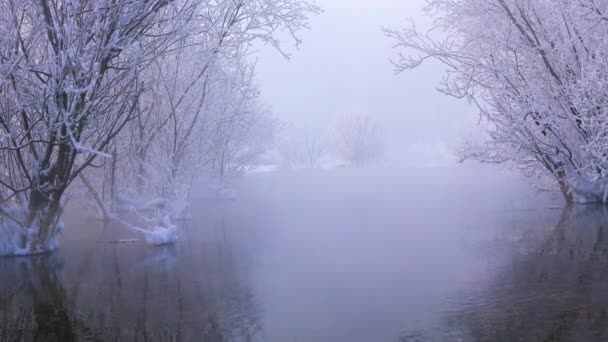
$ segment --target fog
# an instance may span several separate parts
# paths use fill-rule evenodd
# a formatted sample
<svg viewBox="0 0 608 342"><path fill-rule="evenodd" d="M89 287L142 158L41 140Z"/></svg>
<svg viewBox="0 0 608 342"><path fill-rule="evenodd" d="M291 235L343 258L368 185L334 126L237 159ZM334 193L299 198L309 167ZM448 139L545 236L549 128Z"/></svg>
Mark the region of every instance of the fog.
<svg viewBox="0 0 608 342"><path fill-rule="evenodd" d="M139 237L118 224L94 221L88 213L70 209L65 218L66 229L60 250L48 256L0 260L2 290L5 295L0 316L8 338L31 340L35 334L51 336L50 340L117 339L165 341L179 340L230 341L438 341L533 340L553 333L554 312L569 312L556 323L572 326L566 335L578 340L593 336L605 336L604 306L605 244L601 238L605 211L596 208L560 210L561 200L551 195L536 193L517 177L496 172L454 168L386 171L368 170L305 171L255 174L234 184L239 199L224 201L198 196L193 200L193 220L180 222L180 241L171 245L153 247L130 240ZM590 333L589 324L598 327Z"/></svg>
<svg viewBox="0 0 608 342"><path fill-rule="evenodd" d="M178 341L246 342L608 341L608 247L604 232L608 213L608 40L608 2L547 0L231 0L112 0L112 6L100 6L101 1L49 1L0 0L0 341Z"/></svg>
<svg viewBox="0 0 608 342"><path fill-rule="evenodd" d="M431 63L418 70L398 75L389 60L397 55L392 41L386 38L382 31L383 27L398 27L413 19L423 28L430 20L423 12L425 0L402 1L390 0L369 1L321 0L320 4L324 12L310 20L310 31L301 33L303 43L299 50L289 45L285 47L292 56L288 61L272 47L261 46L257 55L257 71L262 97L279 119L302 131L319 131L328 136L334 134L336 122L340 116L354 114L368 115L378 120L384 128L387 150L384 157L397 164L420 156L410 152L410 146L429 150L423 158L446 160L441 148L446 147L455 154L458 144L477 133L478 116L476 108L465 101L445 96L435 91L444 76L444 67L437 63Z"/></svg>

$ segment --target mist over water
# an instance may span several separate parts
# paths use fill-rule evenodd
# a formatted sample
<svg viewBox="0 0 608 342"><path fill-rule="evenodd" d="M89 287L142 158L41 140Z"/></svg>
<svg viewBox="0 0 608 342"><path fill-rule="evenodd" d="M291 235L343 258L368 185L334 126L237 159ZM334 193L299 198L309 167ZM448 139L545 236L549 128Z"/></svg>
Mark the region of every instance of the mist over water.
<svg viewBox="0 0 608 342"><path fill-rule="evenodd" d="M605 208L581 207L562 209L561 198L532 191L524 178L490 169L459 165L447 168L345 169L250 174L235 183L237 199L213 202L200 196L193 201L193 219L179 223L180 240L174 245L151 247L139 242L113 243L134 237L122 228L92 220L86 211L69 211L60 251L30 258L1 258L2 339L54 341L84 340L227 341L439 341L448 340L505 341L556 339L561 340L601 340L606 338L605 283L606 249L604 237Z"/></svg>
<svg viewBox="0 0 608 342"><path fill-rule="evenodd" d="M608 215L608 49L608 1L584 0L153 0L71 1L0 0L0 342L145 341L275 342L608 341L608 245L605 232Z"/></svg>

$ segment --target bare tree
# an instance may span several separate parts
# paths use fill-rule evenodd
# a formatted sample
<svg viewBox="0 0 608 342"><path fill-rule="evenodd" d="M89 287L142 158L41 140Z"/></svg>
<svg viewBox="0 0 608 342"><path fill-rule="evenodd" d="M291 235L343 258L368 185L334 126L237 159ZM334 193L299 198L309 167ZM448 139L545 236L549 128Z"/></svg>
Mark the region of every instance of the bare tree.
<svg viewBox="0 0 608 342"><path fill-rule="evenodd" d="M337 136L337 151L340 158L351 165L357 166L361 166L368 163L379 156L382 151L382 143L381 126L370 117L365 115L352 115L345 116L339 121L336 134Z"/></svg>
<svg viewBox="0 0 608 342"><path fill-rule="evenodd" d="M328 145L324 136L317 131L313 130L307 130L299 131L292 127L288 128L284 128L282 133L283 137L278 147L283 166L289 168L305 168L314 169L322 167L323 159L328 155Z"/></svg>

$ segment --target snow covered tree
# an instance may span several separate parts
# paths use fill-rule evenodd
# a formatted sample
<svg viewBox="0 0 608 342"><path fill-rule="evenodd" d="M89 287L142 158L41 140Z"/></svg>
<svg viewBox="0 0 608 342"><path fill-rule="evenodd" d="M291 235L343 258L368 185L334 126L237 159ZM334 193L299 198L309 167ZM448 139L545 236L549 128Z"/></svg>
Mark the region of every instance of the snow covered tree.
<svg viewBox="0 0 608 342"><path fill-rule="evenodd" d="M222 184L227 179L240 174L258 163L259 158L273 147L276 126L276 122L269 112L259 106L255 98L241 98L240 103L226 106L218 113L222 115L210 126L207 141L204 145L201 154L206 156L205 168L212 180L217 180Z"/></svg>
<svg viewBox="0 0 608 342"><path fill-rule="evenodd" d="M205 175L223 180L226 172L239 170L269 146L254 136L267 114L257 102L259 94L254 81L254 65L246 60L254 41L269 43L285 55L276 36L278 30L288 31L296 45L300 43L297 33L307 27L307 16L318 11L317 7L303 0L275 1L232 0L209 3L199 9L179 50L159 60L147 72L145 79L149 81L149 91L142 95L139 105L142 113L129 126L122 138L130 142L122 145L128 146L122 167L122 179L131 184L137 184L137 191L131 191L130 196L136 196L138 201L162 199L169 208L170 216L179 216L188 205L191 190L195 181ZM266 142L272 142L271 132L267 131ZM132 190L128 185L122 189ZM138 179L131 179L134 173Z"/></svg>
<svg viewBox="0 0 608 342"><path fill-rule="evenodd" d="M337 139L337 151L339 158L351 165L356 166L363 166L379 156L382 151L382 141L381 126L369 116L363 115L350 115L342 117L338 124L336 133Z"/></svg>
<svg viewBox="0 0 608 342"><path fill-rule="evenodd" d="M114 138L127 123L134 118L137 101L143 90L137 76L140 71L169 49L179 36L180 22L177 18L182 10L166 0L64 1L3 0L0 5L0 149L2 164L0 199L4 213L2 225L17 225L21 230L21 253L38 253L54 247L56 235L61 227L62 197L68 187L77 176L101 157L108 157L106 150Z"/></svg>
<svg viewBox="0 0 608 342"><path fill-rule="evenodd" d="M278 150L283 168L303 168L314 169L321 168L324 160L328 152L328 145L324 136L315 130L305 130L301 131L294 128L285 126L283 129L281 141L278 145Z"/></svg>
<svg viewBox="0 0 608 342"><path fill-rule="evenodd" d="M608 105L608 40L608 2L592 0L429 0L426 12L436 19L428 32L419 32L414 25L399 30L387 29L386 33L403 52L395 62L398 72L415 68L431 58L447 66L447 75L440 90L448 95L467 99L477 105L483 118L487 122L489 139L485 143L465 146L462 158L473 158L492 163L511 163L529 175L548 176L558 185L567 201L608 203Z"/></svg>
<svg viewBox="0 0 608 342"><path fill-rule="evenodd" d="M162 211L159 221L169 227L168 203L183 181L175 181L179 177L192 177L198 164L190 165L187 160L198 153L192 142L205 131L202 122L206 122L217 99L231 95L221 93L222 84L234 80L250 45L256 39L281 49L276 31L287 30L299 44L296 32L306 27L307 16L320 10L306 0L225 0L221 1L159 0L0 0L0 226L3 236L0 241L10 247L0 250L0 254L29 254L43 252L56 247L56 238L62 227L61 216L66 190L78 177L103 207L106 190L114 197L119 183L133 178L120 179L119 173L130 169L124 165L132 164L138 179L137 187L143 192L150 175L156 177L152 183L163 186L148 205ZM231 89L252 89L239 80L231 84ZM156 169L154 174L146 174L141 168ZM98 169L108 171L100 179Z"/></svg>
<svg viewBox="0 0 608 342"><path fill-rule="evenodd" d="M116 155L112 163L106 163L104 170L90 170L92 175L82 179L106 218L116 219L145 234L147 229L162 231L166 229L174 230L171 218L188 216L186 212L195 182L205 177L222 182L226 174L241 171L272 143L273 127L269 114L258 102L259 93L254 82L254 64L247 60L251 45L255 40L269 43L283 53L275 32L280 29L289 31L295 43L300 44L296 34L306 27L307 15L318 12L318 7L301 0L277 1L228 0L216 2L202 2L189 12L192 19L181 24L184 34L172 51L157 59L138 75L145 88L135 107L137 115L115 139ZM115 214L125 208L141 219L136 223L128 223ZM110 189L110 196L105 196L105 190L99 194L99 189ZM121 192L111 191L117 187L116 179ZM155 217L150 217L149 212L156 212Z"/></svg>

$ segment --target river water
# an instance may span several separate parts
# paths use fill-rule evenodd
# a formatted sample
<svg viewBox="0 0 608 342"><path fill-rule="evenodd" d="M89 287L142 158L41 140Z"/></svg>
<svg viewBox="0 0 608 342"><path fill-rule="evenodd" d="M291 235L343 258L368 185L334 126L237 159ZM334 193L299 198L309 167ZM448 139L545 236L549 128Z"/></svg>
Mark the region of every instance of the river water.
<svg viewBox="0 0 608 342"><path fill-rule="evenodd" d="M608 244L604 230L608 222L608 210L601 207L564 207L559 198L535 192L519 177L489 169L455 167L451 168L385 170L345 170L251 174L235 183L236 199L217 201L198 196L192 204L193 220L180 222L180 241L173 246L149 247L142 242L114 243L120 239L138 238L124 229L94 220L88 211L71 205L66 211L61 250L38 257L0 259L0 341L267 341L271 342L330 341L366 342L389 341L608 341Z"/></svg>

